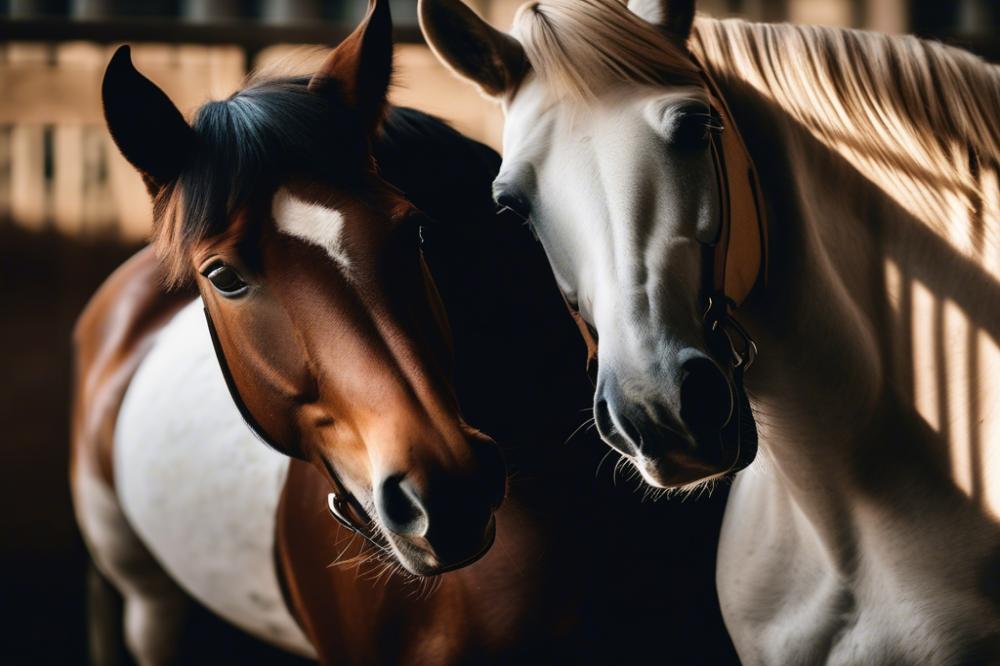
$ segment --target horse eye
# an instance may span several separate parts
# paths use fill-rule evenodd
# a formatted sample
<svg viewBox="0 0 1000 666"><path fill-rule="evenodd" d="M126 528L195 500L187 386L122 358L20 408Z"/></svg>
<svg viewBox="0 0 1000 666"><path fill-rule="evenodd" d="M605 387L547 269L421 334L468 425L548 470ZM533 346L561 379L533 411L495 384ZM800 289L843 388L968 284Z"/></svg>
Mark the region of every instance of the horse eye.
<svg viewBox="0 0 1000 666"><path fill-rule="evenodd" d="M715 110L708 106L702 105L692 105L679 110L673 115L670 135L672 144L680 148L690 150L707 147L710 133L722 130L721 122Z"/></svg>
<svg viewBox="0 0 1000 666"><path fill-rule="evenodd" d="M509 211L526 221L530 218L531 211L529 203L519 196L508 192L501 192L494 197L498 207L498 214Z"/></svg>
<svg viewBox="0 0 1000 666"><path fill-rule="evenodd" d="M248 284L244 281L238 272L232 266L220 261L212 264L202 273L212 284L215 289L222 295L228 298L236 298L245 294L249 288Z"/></svg>

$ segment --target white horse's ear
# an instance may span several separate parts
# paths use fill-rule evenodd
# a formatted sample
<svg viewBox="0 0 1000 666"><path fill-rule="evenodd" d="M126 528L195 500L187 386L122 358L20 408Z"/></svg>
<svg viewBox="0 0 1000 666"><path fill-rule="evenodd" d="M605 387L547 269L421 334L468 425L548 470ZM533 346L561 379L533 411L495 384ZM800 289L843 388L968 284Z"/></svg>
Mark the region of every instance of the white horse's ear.
<svg viewBox="0 0 1000 666"><path fill-rule="evenodd" d="M695 11L695 0L629 0L628 7L631 11L648 22L658 27L677 43L682 45L686 43L692 28Z"/></svg>
<svg viewBox="0 0 1000 666"><path fill-rule="evenodd" d="M527 60L522 46L516 39L494 28L460 0L419 0L418 7L420 26L428 44L441 61L458 75L479 85L486 95L497 97L516 88L528 69Z"/></svg>

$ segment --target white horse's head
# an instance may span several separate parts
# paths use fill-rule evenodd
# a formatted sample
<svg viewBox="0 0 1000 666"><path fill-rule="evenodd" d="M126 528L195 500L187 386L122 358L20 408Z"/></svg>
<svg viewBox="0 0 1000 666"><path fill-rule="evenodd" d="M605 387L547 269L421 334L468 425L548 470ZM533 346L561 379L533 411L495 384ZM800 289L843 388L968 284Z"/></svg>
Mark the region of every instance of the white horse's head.
<svg viewBox="0 0 1000 666"><path fill-rule="evenodd" d="M721 217L719 184L711 147L711 134L721 127L699 71L685 48L693 18L693 1L632 0L627 8L617 0L545 0L522 6L508 35L492 28L458 0L421 0L421 24L432 48L447 65L502 102L506 115L502 167L494 186L497 202L527 219L545 248L561 290L599 343L595 419L603 439L614 448L631 457L647 482L660 487L684 486L728 472L749 454L740 450L740 434L750 418L745 396L734 384L730 362L717 359L705 337L705 252L718 236Z"/></svg>

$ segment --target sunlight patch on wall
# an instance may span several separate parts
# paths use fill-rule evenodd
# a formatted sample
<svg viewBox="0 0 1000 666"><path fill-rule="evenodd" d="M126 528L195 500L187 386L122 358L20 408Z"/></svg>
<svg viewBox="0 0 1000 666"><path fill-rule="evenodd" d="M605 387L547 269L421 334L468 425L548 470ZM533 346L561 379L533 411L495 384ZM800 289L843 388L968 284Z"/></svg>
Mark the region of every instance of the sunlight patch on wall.
<svg viewBox="0 0 1000 666"><path fill-rule="evenodd" d="M936 297L924 284L914 280L911 287L912 299L911 323L912 327L912 360L914 383L914 402L919 413L936 432L941 432L942 422L941 405L939 401L939 384L936 349L936 333L934 329L934 310L936 306Z"/></svg>
<svg viewBox="0 0 1000 666"><path fill-rule="evenodd" d="M979 431L978 445L979 473L978 483L981 489L982 504L1000 521L1000 348L990 336L981 331L978 336L978 372L982 392L980 396L981 411L976 425Z"/></svg>
<svg viewBox="0 0 1000 666"><path fill-rule="evenodd" d="M944 365L942 378L945 383L944 400L949 417L948 430L948 443L951 461L953 479L966 495L971 495L973 491L974 464L972 447L977 433L970 417L977 407L978 397L971 388L975 383L975 375L970 377L969 368L970 362L969 325L967 317L957 304L949 300L944 303L943 320L943 335L942 348L948 351L942 360Z"/></svg>

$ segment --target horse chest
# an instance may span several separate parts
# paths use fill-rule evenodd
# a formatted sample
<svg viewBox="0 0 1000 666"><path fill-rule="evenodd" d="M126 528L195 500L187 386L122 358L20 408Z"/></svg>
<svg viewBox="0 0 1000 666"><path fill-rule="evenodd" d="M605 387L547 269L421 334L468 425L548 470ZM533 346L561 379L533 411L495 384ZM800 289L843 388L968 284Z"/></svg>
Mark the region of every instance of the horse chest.
<svg viewBox="0 0 1000 666"><path fill-rule="evenodd" d="M246 427L229 396L214 354L201 309L200 300L184 308L159 334L156 343L139 368L125 396L116 427L114 454L115 481L120 503L132 527L172 577L193 596L221 616L254 635L301 654L312 655L312 648L290 615L283 600L274 565L275 511L287 472L288 460L256 440Z"/></svg>
<svg viewBox="0 0 1000 666"><path fill-rule="evenodd" d="M835 566L815 527L778 481L776 472L766 459L738 476L729 498L720 539L717 578L720 601L726 623L743 664L790 664L794 663L859 664L907 663L934 664L976 663L995 660L1000 619L988 600L976 590L977 571L988 565L986 553L963 547L960 538L948 540L951 550L944 558L941 543L927 540L936 530L893 531L901 519L897 513L888 516L871 508L857 507L854 518L857 525L856 564L848 573ZM924 526L934 518L924 511Z"/></svg>

